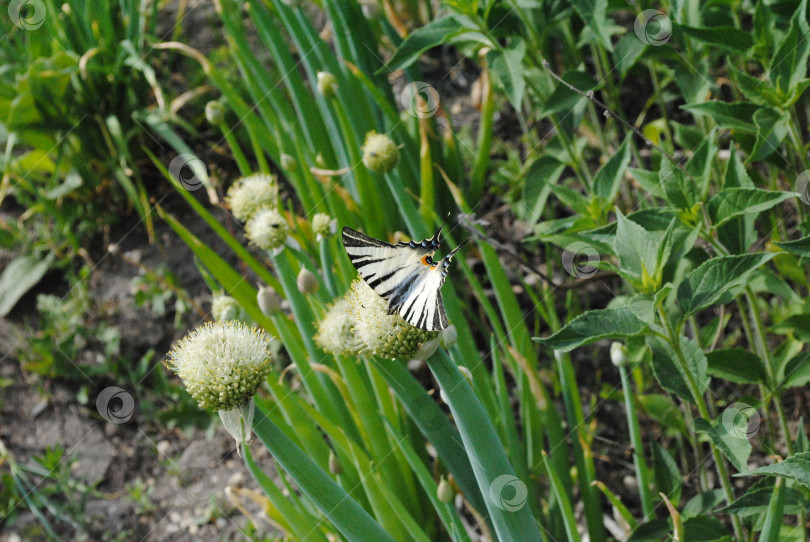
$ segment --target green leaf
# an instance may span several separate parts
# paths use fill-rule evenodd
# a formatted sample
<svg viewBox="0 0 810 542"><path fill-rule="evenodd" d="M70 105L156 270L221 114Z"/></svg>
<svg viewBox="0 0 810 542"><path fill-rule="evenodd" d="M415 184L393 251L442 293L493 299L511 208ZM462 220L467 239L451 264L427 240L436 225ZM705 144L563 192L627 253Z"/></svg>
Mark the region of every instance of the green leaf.
<svg viewBox="0 0 810 542"><path fill-rule="evenodd" d="M800 256L810 256L810 235L799 239L789 241L779 242L775 242L776 245L787 251Z"/></svg>
<svg viewBox="0 0 810 542"><path fill-rule="evenodd" d="M684 100L687 104L694 103L703 103L712 87L712 82L706 77L704 69L687 62L678 62L675 67L674 80L680 90Z"/></svg>
<svg viewBox="0 0 810 542"><path fill-rule="evenodd" d="M617 195L624 177L625 171L631 159L630 146L632 135L628 134L624 141L619 148L609 160L599 170L594 177L593 186L594 193L610 203L614 201Z"/></svg>
<svg viewBox="0 0 810 542"><path fill-rule="evenodd" d="M645 413L662 426L672 429L685 436L688 434L683 414L670 396L662 394L646 394L637 396L638 401Z"/></svg>
<svg viewBox="0 0 810 542"><path fill-rule="evenodd" d="M439 458L452 474L460 488L473 507L480 511L485 509L484 498L478 488L469 459L462 446L460 435L437 404L404 365L374 359L373 362L391 389L401 401L404 408L418 429L433 445Z"/></svg>
<svg viewBox="0 0 810 542"><path fill-rule="evenodd" d="M746 51L753 46L754 41L750 33L731 26L695 27L684 25L676 25L676 27L681 29L684 33L698 40L711 45L733 51L740 52Z"/></svg>
<svg viewBox="0 0 810 542"><path fill-rule="evenodd" d="M730 290L735 287L744 284L751 273L774 257L774 253L754 253L750 254L726 256L713 258L705 262L688 274L680 284L677 291L678 301L686 316L693 314L701 310L716 304L723 304L731 300Z"/></svg>
<svg viewBox="0 0 810 542"><path fill-rule="evenodd" d="M522 202L525 207L525 219L529 225L533 225L541 218L548 196L551 192L551 186L556 185L565 167L563 163L550 156L544 155L536 160L530 167L526 175Z"/></svg>
<svg viewBox="0 0 810 542"><path fill-rule="evenodd" d="M745 409L754 410L750 406L739 403L735 403L724 411L722 417L713 424L702 418L697 418L694 424L696 432L707 434L717 448L718 447L739 472L748 472L747 462L752 450L752 447L746 435L749 414ZM739 422L741 418L746 427L740 427Z"/></svg>
<svg viewBox="0 0 810 542"><path fill-rule="evenodd" d="M798 452L810 452L810 438L808 438L808 432L803 429L799 429L795 440L794 441L794 449ZM804 416L800 416L798 420L797 427L802 428L807 427L804 422Z"/></svg>
<svg viewBox="0 0 810 542"><path fill-rule="evenodd" d="M649 193L650 196L657 197L663 197L662 188L659 179L659 172L643 169L630 167L628 170L633 178L643 190Z"/></svg>
<svg viewBox="0 0 810 542"><path fill-rule="evenodd" d="M8 264L0 277L0 318L5 317L13 308L20 298L39 282L49 269L53 261L53 256L49 253L46 257L41 257L31 254L18 257Z"/></svg>
<svg viewBox="0 0 810 542"><path fill-rule="evenodd" d="M542 454L542 461L553 495L559 506L566 535L566 539L571 542L581 542L572 505L568 496L568 492L566 486L562 481L558 471L551 465L548 459L547 453L543 449Z"/></svg>
<svg viewBox="0 0 810 542"><path fill-rule="evenodd" d="M784 381L783 385L786 387L799 387L807 385L810 381L810 352L803 352L794 357L785 365L784 372Z"/></svg>
<svg viewBox="0 0 810 542"><path fill-rule="evenodd" d="M620 39L617 43L613 54L614 64L618 70L622 79L626 76L628 72L642 56L648 46L633 33L628 33Z"/></svg>
<svg viewBox="0 0 810 542"><path fill-rule="evenodd" d="M810 78L800 80L797 85L792 89L790 94L787 99L782 102L781 107L786 109L792 106L802 97L804 93L810 86Z"/></svg>
<svg viewBox="0 0 810 542"><path fill-rule="evenodd" d="M686 173L697 181L699 188L698 192L702 200L708 192L712 170L712 162L717 152L717 128L715 127L702 140L685 166Z"/></svg>
<svg viewBox="0 0 810 542"><path fill-rule="evenodd" d="M620 308L588 311L578 316L564 326L557 332L546 338L535 337L534 340L555 350L566 352L583 345L590 344L602 339L614 338L624 338L639 334L647 329L646 324L636 317L630 308Z"/></svg>
<svg viewBox="0 0 810 542"><path fill-rule="evenodd" d="M732 542L732 538L726 526L719 520L713 517L701 516L688 518L683 524L684 534L683 540L691 542Z"/></svg>
<svg viewBox="0 0 810 542"><path fill-rule="evenodd" d="M669 236L664 232L650 232L640 225L624 217L622 213L617 210L617 225L616 236L613 243L613 249L619 260L621 270L634 277L633 284L637 289L649 294L653 293L661 286L660 258L669 255L660 253L660 248L665 245L664 240Z"/></svg>
<svg viewBox="0 0 810 542"><path fill-rule="evenodd" d="M627 542L659 542L668 538L672 533L672 529L668 520L659 519L655 519L638 526L627 539Z"/></svg>
<svg viewBox="0 0 810 542"><path fill-rule="evenodd" d="M650 335L645 338L652 353L652 366L654 375L662 388L677 395L687 401L694 402L687 380L691 377L694 381L698 389L698 393L703 393L706 389L710 380L707 374L707 361L705 355L696 342L680 335L680 346L686 365L685 369L677 359L677 354L670 344L664 339L655 335ZM689 371L688 375L683 371Z"/></svg>
<svg viewBox="0 0 810 542"><path fill-rule="evenodd" d="M63 182L45 193L44 196L46 199L53 200L60 198L67 195L74 190L82 186L83 181L80 175L75 170L69 172L65 177Z"/></svg>
<svg viewBox="0 0 810 542"><path fill-rule="evenodd" d="M773 325L770 330L773 333L783 335L792 335L798 340L804 342L810 342L810 313L795 314Z"/></svg>
<svg viewBox="0 0 810 542"><path fill-rule="evenodd" d="M698 198L698 191L695 181L687 176L683 171L672 164L666 157L662 157L661 165L659 173L659 180L664 190L667 199L675 208L683 210L689 210L694 206Z"/></svg>
<svg viewBox="0 0 810 542"><path fill-rule="evenodd" d="M515 110L520 111L525 89L525 82L523 66L523 62L526 52L526 42L519 38L513 38L507 47L493 49L486 55L490 70L503 88Z"/></svg>
<svg viewBox="0 0 810 542"><path fill-rule="evenodd" d="M527 483L517 477L489 416L478 398L444 349L440 349L427 360L428 367L447 397L447 401L473 468L478 485L488 497L485 501L498 540L543 540L538 524L532 515L532 508L525 501L528 495Z"/></svg>
<svg viewBox="0 0 810 542"><path fill-rule="evenodd" d="M453 506L453 502L441 502L437 494L438 486L422 459L412 446L407 438L403 438L401 434L395 430L389 420L384 419L389 437L392 442L397 442L411 469L418 480L434 509L438 515L448 533L454 533L457 537L453 537L453 541L464 541L469 542L470 540L463 523L460 518L458 510Z"/></svg>
<svg viewBox="0 0 810 542"><path fill-rule="evenodd" d="M755 216L749 215L744 215L732 219L717 228L718 239L731 253L738 254L746 253L755 240L756 233L754 228ZM735 147L732 143L729 148L730 156L724 175L724 188L754 188L754 184L745 170L745 167Z"/></svg>
<svg viewBox="0 0 810 542"><path fill-rule="evenodd" d="M252 475L264 492L269 501L270 509L275 508L275 514L267 514L273 519L279 522L285 533L291 533L301 538L308 538L312 536L319 541L327 542L325 536L321 531L313 531L310 526L314 521L318 521L317 512L313 510L312 514L308 514L299 509L294 501L290 500L275 483L254 461L248 445L243 450L245 463Z"/></svg>
<svg viewBox="0 0 810 542"><path fill-rule="evenodd" d="M250 317L266 330L273 334L277 334L277 330L270 319L261 312L256 301L257 290L216 252L203 242L190 231L177 219L160 208L157 213L165 220L192 251L204 266L216 279L229 295L233 296Z"/></svg>
<svg viewBox="0 0 810 542"><path fill-rule="evenodd" d="M682 511L682 517L687 518L708 513L714 509L717 505L725 500L725 496L722 489L717 489L701 492L687 502Z"/></svg>
<svg viewBox="0 0 810 542"><path fill-rule="evenodd" d="M735 500L729 505L718 511L719 512L738 515L741 517L747 517L761 514L766 512L771 502L774 486L773 480L769 478L762 478L756 483L743 495ZM786 494L785 511L786 514L794 514L803 509L803 497L799 491L793 488L787 488ZM763 484L759 482L767 482Z"/></svg>
<svg viewBox="0 0 810 542"><path fill-rule="evenodd" d="M776 151L788 132L790 119L789 113L775 108L771 108L761 107L754 115L753 119L757 128L756 133L756 142L747 161L752 162L766 158Z"/></svg>
<svg viewBox="0 0 810 542"><path fill-rule="evenodd" d="M753 476L757 475L776 476L793 480L810 490L810 452L804 452L792 455L786 458L781 462L758 468L754 470L743 473L736 474L735 476Z"/></svg>
<svg viewBox="0 0 810 542"><path fill-rule="evenodd" d="M551 185L550 189L560 201L562 203L567 207L579 214L588 216L589 212L589 199L579 191L565 185Z"/></svg>
<svg viewBox="0 0 810 542"><path fill-rule="evenodd" d="M742 348L731 348L712 351L707 354L708 366L708 375L741 384L762 384L766 382L765 370L761 359L756 355Z"/></svg>
<svg viewBox="0 0 810 542"><path fill-rule="evenodd" d="M741 71L729 64L733 78L740 90L747 99L757 104L768 106L776 106L781 105L782 101L776 89L766 80L762 80L747 74Z"/></svg>
<svg viewBox="0 0 810 542"><path fill-rule="evenodd" d="M555 113L562 112L570 113L573 110L586 98L562 84L558 84L554 91L544 102L538 117L541 119ZM563 73L562 80L583 92L595 90L598 85L596 81L589 72L581 71L571 71Z"/></svg>
<svg viewBox="0 0 810 542"><path fill-rule="evenodd" d="M582 20L594 33L598 38L601 43L609 52L613 52L613 48L608 30L608 20L607 14L608 0L573 0L572 4Z"/></svg>
<svg viewBox="0 0 810 542"><path fill-rule="evenodd" d="M261 409L257 408L253 424L253 431L274 458L291 477L304 494L322 511L336 528L350 541L363 542L370 540L393 541L390 535L383 530L381 526L322 469L317 464L265 415Z"/></svg>
<svg viewBox="0 0 810 542"><path fill-rule="evenodd" d="M670 453L658 443L654 441L652 443L653 467L655 478L656 490L660 493L664 493L673 503L677 507L681 497L683 482L679 467Z"/></svg>
<svg viewBox="0 0 810 542"><path fill-rule="evenodd" d="M697 116L709 116L716 122L718 126L747 133L757 133L757 128L754 123L744 119L753 119L755 114L760 108L760 107L752 103L746 102L738 102L732 103L713 101L711 102L687 104L680 107L686 110Z"/></svg>
<svg viewBox="0 0 810 542"><path fill-rule="evenodd" d="M797 196L794 192L767 190L755 188L726 188L712 197L708 202L707 209L713 224L717 227L734 218L746 214L758 214L773 207L786 200Z"/></svg>
<svg viewBox="0 0 810 542"><path fill-rule="evenodd" d="M769 76L772 83L781 91L784 96L790 96L800 81L806 77L808 57L810 53L810 30L807 19L807 0L802 0L792 18L788 33L771 59Z"/></svg>
<svg viewBox="0 0 810 542"><path fill-rule="evenodd" d="M469 18L458 15L452 15L434 20L411 33L402 43L389 61L377 73L385 71L393 71L406 68L416 61L421 54L432 48L449 42L466 33L474 33L481 36L476 27Z"/></svg>

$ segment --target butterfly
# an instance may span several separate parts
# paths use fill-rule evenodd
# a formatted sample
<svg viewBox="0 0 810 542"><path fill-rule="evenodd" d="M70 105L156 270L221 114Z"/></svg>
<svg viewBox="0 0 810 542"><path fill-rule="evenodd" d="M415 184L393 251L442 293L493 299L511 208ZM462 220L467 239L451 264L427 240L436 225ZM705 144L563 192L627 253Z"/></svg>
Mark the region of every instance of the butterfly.
<svg viewBox="0 0 810 542"><path fill-rule="evenodd" d="M437 263L432 258L439 246L440 228L433 237L417 242L391 244L368 236L345 226L342 232L343 243L351 261L360 275L375 292L387 301L389 314L397 313L408 323L423 330L436 331L446 329L448 324L440 290L444 282L451 258L464 244L458 246Z"/></svg>

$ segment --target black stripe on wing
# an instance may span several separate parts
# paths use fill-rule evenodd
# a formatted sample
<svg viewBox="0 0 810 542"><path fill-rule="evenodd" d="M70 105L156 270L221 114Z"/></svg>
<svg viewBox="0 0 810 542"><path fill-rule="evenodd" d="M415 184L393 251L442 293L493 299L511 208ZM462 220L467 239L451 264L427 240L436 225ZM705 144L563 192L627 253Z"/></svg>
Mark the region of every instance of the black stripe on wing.
<svg viewBox="0 0 810 542"><path fill-rule="evenodd" d="M433 254L438 250L439 244L439 237L443 228L439 229L432 238L428 238L421 241L399 242L395 244L391 244L368 236L358 231L348 227L344 227L342 231L342 235L344 246L348 252L350 248L355 247L359 248L361 247L410 248L420 253L420 255L427 254Z"/></svg>
<svg viewBox="0 0 810 542"><path fill-rule="evenodd" d="M440 291L437 292L436 306L436 310L434 314L434 318L433 327L431 330L443 330L447 328L449 323L446 313L443 306L443 299Z"/></svg>
<svg viewBox="0 0 810 542"><path fill-rule="evenodd" d="M351 247L379 247L394 248L394 245L388 243L368 236L360 232L344 226L342 233L342 237L344 246L347 250Z"/></svg>
<svg viewBox="0 0 810 542"><path fill-rule="evenodd" d="M433 276L425 277L420 283L410 290L405 292L398 292L392 300L400 296L402 300L398 305L399 313L405 321L416 327L429 331L436 331L445 329L448 325L447 317L443 307L443 302L440 289L444 281L444 275L441 274L437 277ZM440 271L433 271L430 273L441 273Z"/></svg>

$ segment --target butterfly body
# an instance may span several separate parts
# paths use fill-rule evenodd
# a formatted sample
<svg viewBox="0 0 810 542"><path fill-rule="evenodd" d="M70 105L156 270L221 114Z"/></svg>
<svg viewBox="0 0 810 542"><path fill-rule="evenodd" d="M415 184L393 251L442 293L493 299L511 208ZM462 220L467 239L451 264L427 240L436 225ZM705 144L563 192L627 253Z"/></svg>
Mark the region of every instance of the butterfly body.
<svg viewBox="0 0 810 542"><path fill-rule="evenodd" d="M449 325L443 305L440 289L445 279L451 258L461 245L437 262L432 259L439 247L440 228L432 238L418 242L414 241L391 244L371 237L347 227L342 230L344 246L353 264L361 276L376 293L388 301L388 313L399 313L404 320L418 328L430 331L443 330Z"/></svg>

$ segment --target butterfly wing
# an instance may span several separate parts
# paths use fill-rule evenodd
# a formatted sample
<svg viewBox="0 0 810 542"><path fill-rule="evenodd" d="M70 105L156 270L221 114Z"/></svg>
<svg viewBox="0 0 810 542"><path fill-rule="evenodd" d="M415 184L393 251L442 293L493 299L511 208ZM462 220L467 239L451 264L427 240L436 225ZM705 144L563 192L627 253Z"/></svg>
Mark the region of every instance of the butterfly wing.
<svg viewBox="0 0 810 542"><path fill-rule="evenodd" d="M443 307L443 303L440 289L446 276L436 267L427 267L402 295L402 303L397 305L397 310L404 320L418 328L430 331L444 330L448 325L447 317ZM390 304L394 305L395 300L393 297Z"/></svg>
<svg viewBox="0 0 810 542"><path fill-rule="evenodd" d="M441 229L432 238L417 242L390 244L367 236L350 228L343 228L343 242L350 259L360 275L376 293L388 301L388 312L400 314L405 321L418 328L430 331L442 330L449 326L440 290L445 278L450 260L460 246L452 251L438 263L429 262L424 256L432 256L438 248L438 239Z"/></svg>
<svg viewBox="0 0 810 542"><path fill-rule="evenodd" d="M391 299L414 274L418 274L424 267L420 261L423 252L405 243L394 245L375 239L349 228L343 228L343 243L352 263L360 275L377 294L389 301L389 312L395 312L390 303Z"/></svg>
<svg viewBox="0 0 810 542"><path fill-rule="evenodd" d="M419 281L413 284L405 296L399 312L406 321L419 328L431 331L444 330L448 325L448 320L443 305L441 289L447 274L447 269L455 253L462 248L467 241L465 241L449 253L440 261L430 266L425 266Z"/></svg>

